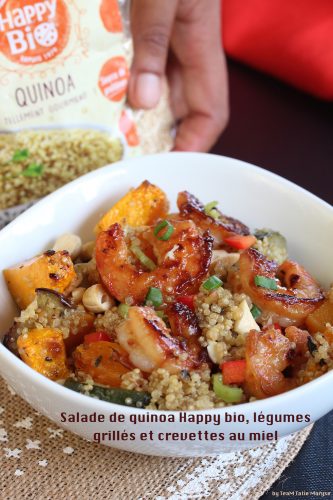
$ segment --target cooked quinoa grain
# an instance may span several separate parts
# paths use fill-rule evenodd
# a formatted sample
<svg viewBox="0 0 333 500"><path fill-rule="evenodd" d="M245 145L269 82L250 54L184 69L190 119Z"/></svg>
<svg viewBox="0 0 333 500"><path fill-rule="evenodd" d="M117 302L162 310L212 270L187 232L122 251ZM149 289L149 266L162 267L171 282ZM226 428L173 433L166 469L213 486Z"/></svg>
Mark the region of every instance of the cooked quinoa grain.
<svg viewBox="0 0 333 500"><path fill-rule="evenodd" d="M96 331L106 331L109 335L114 336L116 327L123 319L118 312L118 307L114 306L103 314L98 314L96 318L94 324Z"/></svg>
<svg viewBox="0 0 333 500"><path fill-rule="evenodd" d="M57 307L50 301L46 308L39 308L37 302L36 298L28 307L28 308L22 311L20 315L14 319L14 324L12 328L12 335L15 340L21 335L28 333L28 331L34 329L51 328L61 330L64 340L70 335L77 335L83 329L89 326L88 318L90 319L82 305L78 305L75 309Z"/></svg>
<svg viewBox="0 0 333 500"><path fill-rule="evenodd" d="M106 133L93 130L72 129L68 130L55 130L23 131L13 134L0 134L0 209L2 209L34 200L51 192L68 182L88 172L121 159L123 152L123 148L119 139L113 139ZM16 151L27 151L21 161L11 161ZM29 170L30 165L38 166L33 175L29 175Z"/></svg>
<svg viewBox="0 0 333 500"><path fill-rule="evenodd" d="M130 371L122 376L121 385L122 389L141 391L146 391L148 387L148 382L146 378L144 377L142 371L137 368L131 371Z"/></svg>
<svg viewBox="0 0 333 500"><path fill-rule="evenodd" d="M177 374L170 374L167 370L161 369L157 369L149 376L147 389L151 396L151 402L147 408L151 409L166 410L195 410L210 409L216 407L227 406L222 402L217 400L214 392L210 387L210 370L205 370L198 372L192 371L186 377L182 376L181 372Z"/></svg>
<svg viewBox="0 0 333 500"><path fill-rule="evenodd" d="M313 340L316 347L311 354L307 353L308 360L305 365L297 374L297 384L301 385L308 382L333 369L333 345L328 342L323 334L319 333L313 334ZM329 331L332 327L328 324L328 329Z"/></svg>
<svg viewBox="0 0 333 500"><path fill-rule="evenodd" d="M256 232L257 240L256 244L254 246L258 251L265 255L268 259L273 260L280 264L281 264L287 259L288 255L287 251L286 240L280 233L273 231L269 229L263 229Z"/></svg>
<svg viewBox="0 0 333 500"><path fill-rule="evenodd" d="M233 294L228 290L220 286L217 290L209 292L203 290L198 295L196 299L196 311L199 321L199 325L202 330L202 335L201 342L203 346L207 346L210 355L210 350L214 352L215 362L220 363L226 358L232 355L236 358L242 358L244 355L245 335L236 333L233 329L236 321L241 317L240 303L245 299L251 308L251 300L244 294Z"/></svg>

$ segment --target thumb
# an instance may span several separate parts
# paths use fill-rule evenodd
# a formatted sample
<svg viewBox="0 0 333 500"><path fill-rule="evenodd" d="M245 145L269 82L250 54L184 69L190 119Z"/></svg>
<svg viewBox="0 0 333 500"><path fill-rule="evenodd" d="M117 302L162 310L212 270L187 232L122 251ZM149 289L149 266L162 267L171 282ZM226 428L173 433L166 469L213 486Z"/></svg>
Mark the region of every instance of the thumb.
<svg viewBox="0 0 333 500"><path fill-rule="evenodd" d="M170 39L177 8L178 0L133 0L131 10L131 26L133 38L134 52L134 57L132 66L128 92L128 97L131 105L136 108L150 109L157 105L161 95L162 87L162 79L165 74Z"/></svg>

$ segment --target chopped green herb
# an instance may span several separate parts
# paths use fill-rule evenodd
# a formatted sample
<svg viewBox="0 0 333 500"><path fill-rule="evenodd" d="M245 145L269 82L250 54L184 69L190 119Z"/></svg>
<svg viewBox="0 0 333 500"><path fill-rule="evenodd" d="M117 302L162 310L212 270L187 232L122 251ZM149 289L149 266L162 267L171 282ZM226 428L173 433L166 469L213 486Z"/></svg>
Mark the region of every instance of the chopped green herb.
<svg viewBox="0 0 333 500"><path fill-rule="evenodd" d="M16 162L14 163L23 161L29 157L29 153L28 149L24 149L20 150L16 150L13 155L11 161Z"/></svg>
<svg viewBox="0 0 333 500"><path fill-rule="evenodd" d="M261 309L254 304L251 309L251 312L254 319L256 319L260 316L262 312Z"/></svg>
<svg viewBox="0 0 333 500"><path fill-rule="evenodd" d="M148 292L146 298L146 305L148 302L151 303L154 307L158 307L162 305L163 303L163 296L161 291L159 288L151 287Z"/></svg>
<svg viewBox="0 0 333 500"><path fill-rule="evenodd" d="M127 318L129 309L129 305L123 303L118 306L118 312L121 317L125 319Z"/></svg>
<svg viewBox="0 0 333 500"><path fill-rule="evenodd" d="M174 227L169 221L165 220L163 220L156 226L154 230L154 234L157 238L158 239L164 241L168 241L173 233L174 231ZM161 234L161 231L165 228L167 228L166 231Z"/></svg>
<svg viewBox="0 0 333 500"><path fill-rule="evenodd" d="M44 166L41 164L31 163L26 169L22 171L21 175L25 176L26 177L40 177L42 174L44 170Z"/></svg>
<svg viewBox="0 0 333 500"><path fill-rule="evenodd" d="M131 248L132 253L133 253L144 266L151 271L155 269L156 267L155 263L147 256L145 254L140 248L140 247L136 245L132 245Z"/></svg>
<svg viewBox="0 0 333 500"><path fill-rule="evenodd" d="M203 284L203 288L209 291L215 290L216 289L220 287L223 283L217 276L213 275L214 276L210 276Z"/></svg>
<svg viewBox="0 0 333 500"><path fill-rule="evenodd" d="M257 275L256 275L254 279L254 281L256 286L268 289L275 290L278 288L276 280L268 277Z"/></svg>

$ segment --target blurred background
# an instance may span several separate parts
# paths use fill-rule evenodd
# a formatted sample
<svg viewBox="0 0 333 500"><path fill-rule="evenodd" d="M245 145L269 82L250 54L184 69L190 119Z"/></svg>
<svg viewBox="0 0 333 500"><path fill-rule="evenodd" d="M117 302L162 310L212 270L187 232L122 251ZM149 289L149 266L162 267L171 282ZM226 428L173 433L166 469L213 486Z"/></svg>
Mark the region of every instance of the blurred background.
<svg viewBox="0 0 333 500"><path fill-rule="evenodd" d="M333 200L333 104L308 95L264 74L231 60L228 60L230 86L230 120L227 128L211 152L238 158L266 168L296 183L332 204Z"/></svg>
<svg viewBox="0 0 333 500"><path fill-rule="evenodd" d="M223 42L228 58L230 89L230 106L231 112L229 125L212 152L238 158L262 166L295 182L328 202L333 204L333 35L333 0L245 0L223 0L222 21Z"/></svg>

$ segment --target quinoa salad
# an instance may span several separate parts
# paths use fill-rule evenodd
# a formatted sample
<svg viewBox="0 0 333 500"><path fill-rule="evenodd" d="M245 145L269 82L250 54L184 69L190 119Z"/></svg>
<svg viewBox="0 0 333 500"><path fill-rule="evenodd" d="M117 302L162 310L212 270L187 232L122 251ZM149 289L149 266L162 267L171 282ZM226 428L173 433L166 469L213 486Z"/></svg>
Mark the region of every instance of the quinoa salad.
<svg viewBox="0 0 333 500"><path fill-rule="evenodd" d="M270 397L285 392L310 381L333 368L333 288L325 291L302 265L288 258L286 239L278 232L267 228L251 231L245 224L220 212L218 201L202 203L186 190L177 195L177 213L170 213L167 195L158 187L146 181L131 190L104 214L94 229L95 239L84 243L76 234L65 234L56 239L53 246L34 258L3 271L8 288L20 311L4 339L5 346L39 373L77 392L117 404L156 410L199 410L223 407Z"/></svg>

